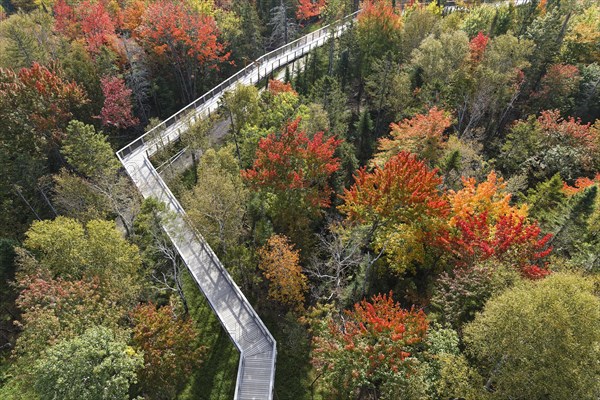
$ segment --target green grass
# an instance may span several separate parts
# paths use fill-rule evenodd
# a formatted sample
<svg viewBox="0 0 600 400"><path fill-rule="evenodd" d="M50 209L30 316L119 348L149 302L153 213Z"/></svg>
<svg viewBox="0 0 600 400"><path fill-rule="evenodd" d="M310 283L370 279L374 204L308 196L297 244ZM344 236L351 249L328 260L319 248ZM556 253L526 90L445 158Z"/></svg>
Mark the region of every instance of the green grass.
<svg viewBox="0 0 600 400"><path fill-rule="evenodd" d="M184 389L178 398L184 400L230 400L234 395L239 358L239 354L228 335L223 329L203 295L189 274L185 273L183 280L184 290L189 307L191 316L200 332L199 339L199 344L206 347L207 351L204 355L202 366L194 371Z"/></svg>
<svg viewBox="0 0 600 400"><path fill-rule="evenodd" d="M207 348L201 368L195 370L184 389L178 398L184 400L193 399L212 400L231 399L234 395L239 357L239 353L218 321L203 295L187 272L183 278L184 289L190 310L190 314L200 332L199 343ZM291 315L279 315L279 307L262 307L259 314L277 341L277 357L275 387L275 400L321 400L320 396L315 392L313 398L311 386L315 378L314 370L310 362L310 344L307 329Z"/></svg>

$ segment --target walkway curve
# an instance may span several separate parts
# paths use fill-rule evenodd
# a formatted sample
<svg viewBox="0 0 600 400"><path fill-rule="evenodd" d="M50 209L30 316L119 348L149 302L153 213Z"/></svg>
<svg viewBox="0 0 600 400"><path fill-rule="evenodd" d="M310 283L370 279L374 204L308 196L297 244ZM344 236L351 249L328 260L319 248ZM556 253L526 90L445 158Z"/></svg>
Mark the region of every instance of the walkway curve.
<svg viewBox="0 0 600 400"><path fill-rule="evenodd" d="M175 141L191 124L217 110L222 95L240 85L255 84L276 70L302 57L315 48L322 46L332 37L338 37L350 26L357 15L358 11L264 55L217 86L160 124L118 151L117 155L125 169L144 198L152 197L164 202L176 216L163 227L221 323L240 352L240 357L234 399L239 400L271 400L273 396L276 356L276 342L262 321L200 233L195 230L182 207L148 159L167 143ZM445 12L456 11L456 6L445 7ZM518 6L531 0L516 0Z"/></svg>
<svg viewBox="0 0 600 400"><path fill-rule="evenodd" d="M357 14L353 13L337 22L317 30L263 56L145 134L117 152L118 157L136 186L145 199L152 197L164 202L175 215L163 228L185 263L224 328L240 352L240 360L234 398L238 400L271 400L273 395L276 355L276 342L262 321L200 233L195 230L182 207L148 159L166 144L176 140L191 124L215 111L223 94L239 85L255 84L276 70L305 55L313 49L324 45L331 36L336 37L345 31Z"/></svg>

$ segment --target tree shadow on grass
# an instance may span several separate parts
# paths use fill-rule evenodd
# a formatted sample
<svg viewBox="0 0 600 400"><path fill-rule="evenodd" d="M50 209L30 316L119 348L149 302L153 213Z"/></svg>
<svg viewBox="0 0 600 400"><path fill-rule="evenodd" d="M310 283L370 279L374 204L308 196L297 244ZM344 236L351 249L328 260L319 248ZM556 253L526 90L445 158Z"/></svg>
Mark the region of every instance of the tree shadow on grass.
<svg viewBox="0 0 600 400"><path fill-rule="evenodd" d="M198 344L206 348L201 367L193 371L186 387L177 398L184 400L229 400L234 397L239 357L239 353L220 324L205 298L189 274L185 274L182 280L191 315L199 331Z"/></svg>

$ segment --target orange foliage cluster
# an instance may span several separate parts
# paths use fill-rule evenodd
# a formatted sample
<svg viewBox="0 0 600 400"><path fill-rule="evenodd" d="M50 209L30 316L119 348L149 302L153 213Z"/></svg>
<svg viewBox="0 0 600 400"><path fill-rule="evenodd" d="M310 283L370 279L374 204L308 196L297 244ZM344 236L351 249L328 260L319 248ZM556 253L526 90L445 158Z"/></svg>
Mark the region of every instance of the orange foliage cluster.
<svg viewBox="0 0 600 400"><path fill-rule="evenodd" d="M418 220L426 216L442 216L448 213L448 203L441 195L437 187L443 182L436 170L431 170L413 154L406 152L401 152L389 160L383 167L376 166L372 172L367 172L366 168L360 169L355 177L355 182L350 189L345 189L341 197L345 202L338 208L352 220L371 221L383 218L390 218L408 223Z"/></svg>
<svg viewBox="0 0 600 400"><path fill-rule="evenodd" d="M58 0L54 6L55 22L56 29L73 40L83 38L90 53L97 53L103 45L112 43L116 36L115 32L116 28L115 22L116 18L112 17L107 10L107 6L104 1L92 2L86 0L73 7L64 0Z"/></svg>
<svg viewBox="0 0 600 400"><path fill-rule="evenodd" d="M456 226L457 219L464 219L471 215L487 213L489 217L495 220L504 215L513 215L523 217L527 215L527 207L523 206L518 209L510 205L511 195L505 192L506 185L501 177L497 177L495 171L491 171L486 180L478 184L474 178L462 178L463 188L458 191L449 190L448 195L452 210L452 216L449 222L451 226Z"/></svg>
<svg viewBox="0 0 600 400"><path fill-rule="evenodd" d="M598 151L598 143L596 135L592 130L590 124L581 124L581 121L572 117L565 119L561 117L559 110L547 110L541 112L538 122L546 135L552 138L553 141L585 149L591 152Z"/></svg>
<svg viewBox="0 0 600 400"><path fill-rule="evenodd" d="M218 41L219 30L213 17L208 15L195 15L183 2L161 1L151 4L143 15L141 23L136 32L136 36L158 55L164 56L178 64L184 64L186 57L191 57L201 64L205 64L212 68L218 68L218 63L223 62L229 59L230 53L224 53L225 45Z"/></svg>
<svg viewBox="0 0 600 400"><path fill-rule="evenodd" d="M304 294L308 289L306 276L302 273L302 269L299 263L299 253L284 235L274 235L269 238L267 242L258 252L260 258L259 267L263 272L265 277L269 280L269 297L281 303L294 309L301 309L304 301Z"/></svg>
<svg viewBox="0 0 600 400"><path fill-rule="evenodd" d="M297 96L297 92L293 89L291 84L289 83L285 83L279 80L275 79L270 79L269 82L268 86L268 90L275 95L282 93L292 93L292 94Z"/></svg>
<svg viewBox="0 0 600 400"><path fill-rule="evenodd" d="M22 69L17 73L7 69L0 69L0 97L12 99L17 104L26 104L31 106L30 117L34 124L36 130L44 134L51 132L51 140L60 141L63 136L61 129L72 117L72 110L88 102L84 90L74 82L66 82L56 73L37 63L33 63L32 67Z"/></svg>
<svg viewBox="0 0 600 400"><path fill-rule="evenodd" d="M578 193L586 188L591 186L595 184L600 184L600 172L592 179L586 177L578 178L575 182L574 186L571 186L566 183L563 184L563 192L567 195L571 196Z"/></svg>
<svg viewBox="0 0 600 400"><path fill-rule="evenodd" d="M325 368L335 373L339 368L346 387L355 386L393 372L406 371L406 360L412 353L413 347L424 341L428 328L427 318L423 310L404 310L393 300L391 291L389 295L381 294L373 297L370 301L364 300L354 305L353 311L345 311L346 316L339 324L330 319L328 331L315 338L314 364L318 367ZM351 370L350 374L344 373Z"/></svg>
<svg viewBox="0 0 600 400"><path fill-rule="evenodd" d="M366 25L375 25L380 27L383 33L390 33L399 31L402 27L402 18L399 12L398 13L388 1L379 1L365 0L362 4L362 10L358 16L359 24Z"/></svg>
<svg viewBox="0 0 600 400"><path fill-rule="evenodd" d="M316 16L319 16L326 4L326 0L299 0L298 5L296 12L296 17L300 20L306 20Z"/></svg>
<svg viewBox="0 0 600 400"><path fill-rule="evenodd" d="M400 122L391 124L391 139L383 138L379 140L378 152L374 157L374 163L378 165L382 165L401 150L409 151L429 160L435 161L439 156L445 144L443 134L446 129L450 127L452 123L452 119L449 113L436 107L432 107L426 114L418 114L411 118L407 118Z"/></svg>
<svg viewBox="0 0 600 400"><path fill-rule="evenodd" d="M280 135L270 134L259 142L253 167L242 172L243 178L249 182L255 189L264 188L279 192L297 192L307 207L318 208L328 207L330 203L330 197L333 192L328 182L331 175L340 168L339 158L333 157L336 149L342 141L331 137L326 139L323 132L317 132L311 140L304 132L298 132L299 118L289 124Z"/></svg>
<svg viewBox="0 0 600 400"><path fill-rule="evenodd" d="M183 319L176 316L173 309L169 306L157 308L153 303L138 305L131 314L134 325L132 332L133 341L136 346L143 350L144 356L144 367L140 372L142 376L142 382L146 390L152 393L162 393L167 395L175 395L185 377L200 365L203 348L197 346L196 341L198 333L191 319Z"/></svg>
<svg viewBox="0 0 600 400"><path fill-rule="evenodd" d="M338 208L347 215L348 220L363 223L375 223L379 228L379 234L375 234L374 247L385 248L391 263L400 263L395 268L401 273L415 262L424 262L424 252L440 250L456 265L472 265L492 257L509 263L520 269L524 276L536 278L548 273L545 268L537 266L552 250L548 245L551 235L542 236L538 223L527 221L527 206L517 208L510 205L510 195L505 192L506 185L494 172L490 173L485 181L478 184L474 178L463 179L464 189L443 193L439 190L442 180L435 170L430 170L413 154L401 152L382 167L376 167L371 173L362 168L355 178L355 184L341 196L345 202Z"/></svg>

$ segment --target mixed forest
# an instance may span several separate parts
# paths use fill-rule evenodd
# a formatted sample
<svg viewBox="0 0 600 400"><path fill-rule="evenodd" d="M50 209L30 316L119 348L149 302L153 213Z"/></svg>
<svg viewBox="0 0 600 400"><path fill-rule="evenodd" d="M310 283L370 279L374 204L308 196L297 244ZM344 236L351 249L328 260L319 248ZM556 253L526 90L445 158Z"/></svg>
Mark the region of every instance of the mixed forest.
<svg viewBox="0 0 600 400"><path fill-rule="evenodd" d="M457 3L453 12L444 11L444 1L423 4L393 0L118 0L2 0L0 12L0 399L231 399L234 394L239 355L161 227L174 216L158 200L141 198L114 153L266 52L361 9L348 31L253 86L239 86L222 97L219 112L192 124L177 142L165 143L151 160L186 210L192 225L201 232L277 340L276 399L422 400L429 399L591 400L600 398L600 60L600 5L594 0L534 0L523 5Z"/></svg>

